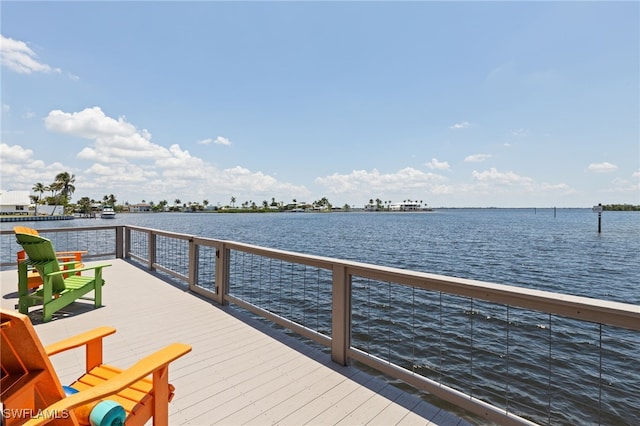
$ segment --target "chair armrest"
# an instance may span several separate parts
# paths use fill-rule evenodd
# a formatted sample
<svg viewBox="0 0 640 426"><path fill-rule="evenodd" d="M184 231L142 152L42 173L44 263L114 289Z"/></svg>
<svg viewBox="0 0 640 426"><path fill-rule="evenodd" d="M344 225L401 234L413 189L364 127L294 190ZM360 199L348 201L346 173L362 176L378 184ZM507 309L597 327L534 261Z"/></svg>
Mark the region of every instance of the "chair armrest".
<svg viewBox="0 0 640 426"><path fill-rule="evenodd" d="M93 368L103 363L103 347L102 343L103 337L116 333L116 329L111 327L100 327L95 329L63 340L57 343L45 347L45 351L48 356L54 355L61 352L78 347L85 346L85 371L88 372Z"/></svg>
<svg viewBox="0 0 640 426"><path fill-rule="evenodd" d="M191 346L179 343L174 343L142 359L128 369L124 370L119 374L95 387L78 392L67 397L51 405L45 409L49 412L54 412L63 413L92 402L107 399L110 395L114 395L130 386L134 383L165 367L173 361L191 351ZM52 419L32 419L25 423L25 426L36 426L45 424Z"/></svg>
<svg viewBox="0 0 640 426"><path fill-rule="evenodd" d="M100 269L101 270L102 268L112 266L111 264L100 264L102 265L89 266L81 268L74 268L71 270L63 270L55 272L47 273L46 276L52 276L59 275L68 274L71 272L79 272L89 270L96 270Z"/></svg>
<svg viewBox="0 0 640 426"><path fill-rule="evenodd" d="M78 261L73 260L75 261L70 261L60 262L60 261L57 263L61 266L76 265L82 263Z"/></svg>
<svg viewBox="0 0 640 426"><path fill-rule="evenodd" d="M86 251L63 251L61 252L55 252L55 254L59 261L62 261L73 260L77 262L82 262L82 258L83 254L89 253Z"/></svg>
<svg viewBox="0 0 640 426"><path fill-rule="evenodd" d="M94 329L65 339L47 346L44 348L48 357L62 352L71 349L90 344L92 342L103 338L116 332L116 329L112 327L99 327Z"/></svg>

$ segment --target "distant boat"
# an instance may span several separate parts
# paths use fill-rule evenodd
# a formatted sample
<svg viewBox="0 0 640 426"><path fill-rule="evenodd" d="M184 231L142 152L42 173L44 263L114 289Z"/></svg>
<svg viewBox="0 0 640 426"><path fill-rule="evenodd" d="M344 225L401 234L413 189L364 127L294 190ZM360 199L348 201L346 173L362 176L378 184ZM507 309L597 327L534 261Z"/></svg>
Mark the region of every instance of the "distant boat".
<svg viewBox="0 0 640 426"><path fill-rule="evenodd" d="M109 206L104 206L102 209L101 214L101 218L106 219L114 219L116 215L115 211L114 211L113 207Z"/></svg>

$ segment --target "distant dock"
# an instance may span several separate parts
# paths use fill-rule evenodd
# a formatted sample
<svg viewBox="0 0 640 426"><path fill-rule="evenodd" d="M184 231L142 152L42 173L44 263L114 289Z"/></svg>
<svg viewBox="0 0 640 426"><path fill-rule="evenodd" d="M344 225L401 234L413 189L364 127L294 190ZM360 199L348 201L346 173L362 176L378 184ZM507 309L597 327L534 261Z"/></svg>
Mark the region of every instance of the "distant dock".
<svg viewBox="0 0 640 426"><path fill-rule="evenodd" d="M52 215L44 216L22 215L19 216L15 215L7 216L0 216L0 222L14 222L37 221L43 221L66 220L71 220L75 217L71 215Z"/></svg>

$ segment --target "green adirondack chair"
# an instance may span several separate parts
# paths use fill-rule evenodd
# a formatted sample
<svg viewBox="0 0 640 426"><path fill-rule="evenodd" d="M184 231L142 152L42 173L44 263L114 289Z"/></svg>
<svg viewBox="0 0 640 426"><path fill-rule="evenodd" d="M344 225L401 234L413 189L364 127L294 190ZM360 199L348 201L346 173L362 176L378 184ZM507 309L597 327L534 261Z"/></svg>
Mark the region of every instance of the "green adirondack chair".
<svg viewBox="0 0 640 426"><path fill-rule="evenodd" d="M104 283L102 276L102 269L111 265L105 264L65 270L61 268L51 241L38 235L15 232L16 238L27 254L27 259L18 264L19 313L28 314L30 307L42 305L43 315L43 321L50 321L54 313L92 291L94 292L94 308L102 306L102 287ZM28 271L30 267L35 268L42 278L43 282L42 286L30 294L28 284ZM94 270L93 276L76 274L78 272Z"/></svg>

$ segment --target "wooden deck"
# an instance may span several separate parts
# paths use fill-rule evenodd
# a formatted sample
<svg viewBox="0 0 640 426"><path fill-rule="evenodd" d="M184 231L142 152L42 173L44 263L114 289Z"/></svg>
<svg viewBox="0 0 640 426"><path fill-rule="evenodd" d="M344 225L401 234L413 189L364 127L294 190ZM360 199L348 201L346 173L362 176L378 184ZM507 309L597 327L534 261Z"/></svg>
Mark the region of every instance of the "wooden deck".
<svg viewBox="0 0 640 426"><path fill-rule="evenodd" d="M104 270L106 282L103 292L104 307L95 310L86 302L76 302L48 323L41 323L39 310L35 310L29 315L45 345L97 326L106 325L116 327L118 332L105 340L105 362L127 368L140 358L172 342L182 342L193 346L193 351L170 366L170 382L176 386L176 395L169 408L171 425L363 425L470 425L463 420L354 367L343 367L331 362L328 354L232 309L220 307L172 285L123 260L108 260L113 266ZM84 351L75 350L51 358L63 384L70 383L81 374L84 361ZM17 271L1 271L2 308L14 309L17 302Z"/></svg>

